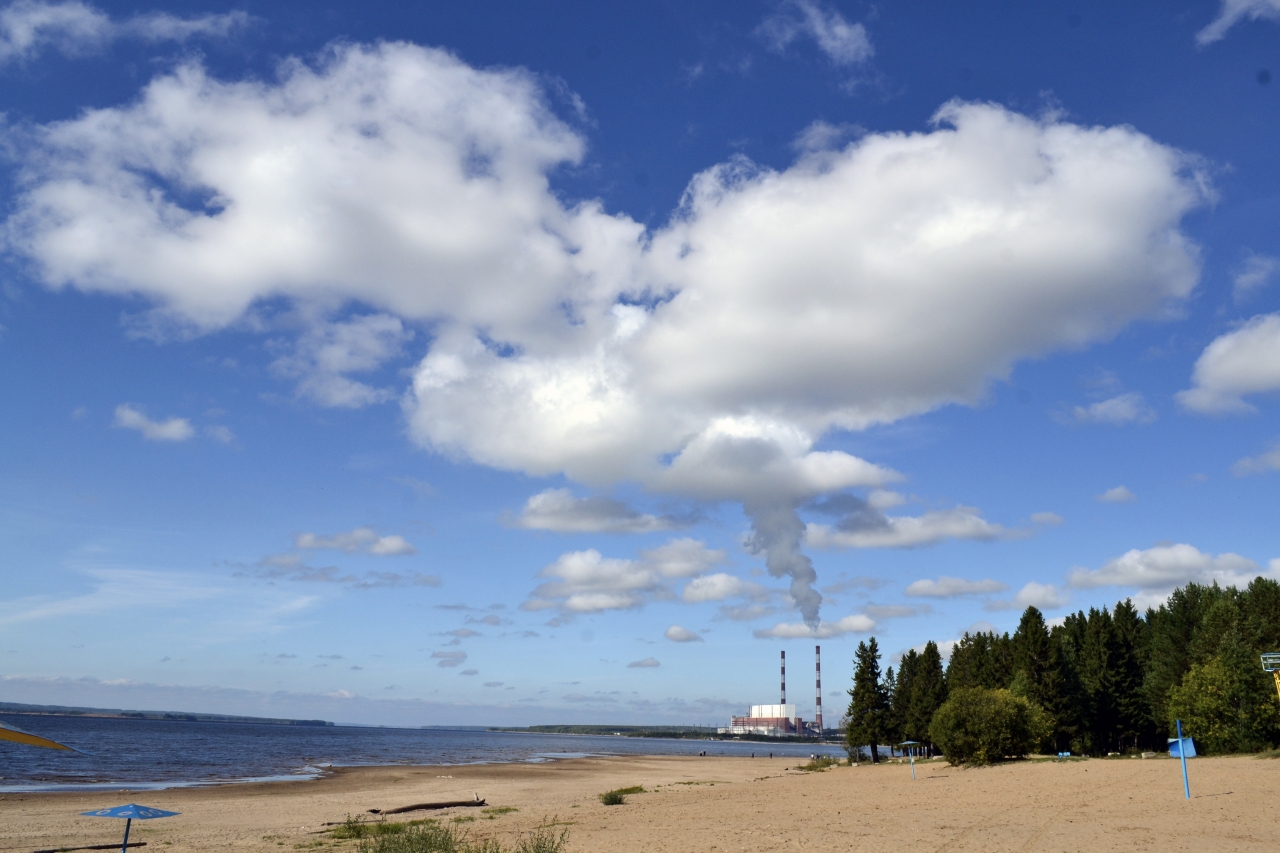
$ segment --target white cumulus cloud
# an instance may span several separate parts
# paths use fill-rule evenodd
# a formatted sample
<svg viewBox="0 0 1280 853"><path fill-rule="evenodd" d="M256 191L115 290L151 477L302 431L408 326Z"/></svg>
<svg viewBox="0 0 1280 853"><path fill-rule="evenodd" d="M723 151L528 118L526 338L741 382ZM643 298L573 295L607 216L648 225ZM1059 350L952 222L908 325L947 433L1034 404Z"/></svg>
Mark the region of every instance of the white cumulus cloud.
<svg viewBox="0 0 1280 853"><path fill-rule="evenodd" d="M876 623L872 618L863 614L854 614L842 618L834 622L821 621L815 627L805 623L780 623L766 629L758 629L752 632L755 637L764 639L768 638L791 639L801 638L824 639L838 637L851 633L869 633L875 629Z"/></svg>
<svg viewBox="0 0 1280 853"><path fill-rule="evenodd" d="M923 579L915 581L908 585L905 591L905 595L919 597L949 598L967 595L987 594L1005 591L1009 588L1006 584L990 579L975 581L941 575L938 579Z"/></svg>
<svg viewBox="0 0 1280 853"><path fill-rule="evenodd" d="M697 633L678 625L671 625L664 633L664 637L674 642L680 643L695 642L703 642L703 638Z"/></svg>
<svg viewBox="0 0 1280 853"><path fill-rule="evenodd" d="M1254 317L1240 327L1217 338L1208 345L1195 364L1192 376L1193 387L1176 394L1178 401L1188 409L1209 414L1253 412L1255 408L1242 398L1248 395L1280 390L1280 312Z"/></svg>
<svg viewBox="0 0 1280 853"><path fill-rule="evenodd" d="M819 548L911 548L932 545L948 539L991 541L1008 537L1016 533L982 518L977 508L960 506L949 510L929 512L918 517L906 516L880 516L869 521L862 516L845 528L810 523L807 527L805 540L808 545Z"/></svg>
<svg viewBox="0 0 1280 853"><path fill-rule="evenodd" d="M514 523L520 527L566 533L594 532L599 533L644 533L665 530L677 526L680 521L669 516L657 516L640 513L622 502L602 496L575 497L569 488L547 489L530 497Z"/></svg>
<svg viewBox="0 0 1280 853"><path fill-rule="evenodd" d="M1030 118L992 104L948 103L926 131L868 133L841 147L809 148L782 171L735 159L693 177L676 216L651 232L624 213L607 214L597 202L564 203L549 185L553 170L582 161L586 140L552 114L534 75L520 70L476 70L444 52L396 43L336 46L317 64L287 59L274 79L222 82L194 63L157 77L130 103L33 128L14 149L22 174L6 237L47 286L141 297L154 306L154 322L197 331L217 329L284 302L317 325L284 359L306 395L332 406L374 402L386 391L348 377L352 349L323 327L351 305L407 324L431 322L432 338L402 400L412 438L424 446L495 468L568 478L597 488L629 480L658 493L743 504L772 574L791 578L793 597L811 623L820 602L795 509L805 500L851 488L883 488L901 475L820 443L829 432L886 423L952 403L973 404L1020 360L1107 339L1136 318L1159 317L1190 294L1199 276L1196 248L1179 230L1182 216L1207 198L1192 159L1127 127L1084 127L1051 115ZM853 55L833 13L801 2L792 9L822 17L833 57ZM391 332L351 372L397 350ZM326 352L336 353L340 369L323 370ZM970 516L966 530L995 535Z"/></svg>
<svg viewBox="0 0 1280 853"><path fill-rule="evenodd" d="M1264 569L1255 561L1230 552L1214 556L1187 544L1160 545L1144 550L1133 549L1094 570L1081 567L1073 569L1068 575L1068 585L1074 588L1090 588L1106 586L1134 587L1147 594L1143 601L1165 598L1174 588L1189 582L1208 584L1215 582L1222 586L1246 586L1254 577L1263 576L1280 579L1280 560L1272 560L1269 569Z"/></svg>
<svg viewBox="0 0 1280 853"><path fill-rule="evenodd" d="M1218 16L1209 24L1197 33L1196 40L1199 45L1204 46L1222 39L1230 28L1242 20L1280 20L1280 0L1222 0L1221 7Z"/></svg>
<svg viewBox="0 0 1280 853"><path fill-rule="evenodd" d="M992 610L1017 609L1022 610L1028 607L1035 607L1042 611L1056 609L1066 606L1069 602L1067 596L1055 586L1033 582L1029 582L1009 601L995 601L986 605L987 609Z"/></svg>
<svg viewBox="0 0 1280 853"><path fill-rule="evenodd" d="M686 603L721 602L731 598L746 598L756 600L764 600L773 596L776 591L725 573L715 573L694 578L683 589L681 597Z"/></svg>
<svg viewBox="0 0 1280 853"><path fill-rule="evenodd" d="M1068 574L1068 585L1077 588L1108 586L1135 587L1138 591L1133 599L1138 607L1159 606L1176 587L1192 582L1242 588L1260 576L1280 581L1280 558L1272 559L1266 569L1251 559L1229 552L1214 556L1187 544L1159 545L1145 550L1134 549L1093 571L1079 566Z"/></svg>
<svg viewBox="0 0 1280 853"><path fill-rule="evenodd" d="M114 414L115 426L140 431L145 439L155 441L185 441L194 436L195 432L189 420L184 418L171 417L163 421L155 421L150 419L140 410L127 403L116 406Z"/></svg>

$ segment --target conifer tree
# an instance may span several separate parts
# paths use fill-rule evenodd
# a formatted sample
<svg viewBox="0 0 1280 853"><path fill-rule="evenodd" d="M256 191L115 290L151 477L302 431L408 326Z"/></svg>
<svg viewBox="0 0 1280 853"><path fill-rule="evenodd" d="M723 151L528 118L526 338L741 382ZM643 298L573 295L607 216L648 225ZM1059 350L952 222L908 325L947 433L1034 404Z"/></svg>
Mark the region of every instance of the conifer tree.
<svg viewBox="0 0 1280 853"><path fill-rule="evenodd" d="M880 653L875 638L871 637L868 641L859 643L856 653L853 686L848 692L851 698L847 713L846 748L851 756L855 756L864 744L869 747L872 763L878 763L878 747L884 740L884 732L888 707L888 698L885 694L879 665Z"/></svg>
<svg viewBox="0 0 1280 853"><path fill-rule="evenodd" d="M1127 748L1137 749L1141 743L1152 743L1156 737L1154 723L1143 687L1147 629L1130 600L1116 604L1113 619L1115 646L1113 690L1115 695L1117 750L1122 751Z"/></svg>
<svg viewBox="0 0 1280 853"><path fill-rule="evenodd" d="M928 641L914 666L910 693L905 715L904 738L928 744L930 756L937 750L930 736L930 725L936 711L946 700L948 694L940 652L935 641Z"/></svg>
<svg viewBox="0 0 1280 853"><path fill-rule="evenodd" d="M1012 638L1012 662L1014 674L1022 673L1025 679L1027 693L1026 698L1044 708L1049 704L1046 694L1046 683L1050 678L1052 658L1049 634L1042 614L1036 607L1027 607Z"/></svg>

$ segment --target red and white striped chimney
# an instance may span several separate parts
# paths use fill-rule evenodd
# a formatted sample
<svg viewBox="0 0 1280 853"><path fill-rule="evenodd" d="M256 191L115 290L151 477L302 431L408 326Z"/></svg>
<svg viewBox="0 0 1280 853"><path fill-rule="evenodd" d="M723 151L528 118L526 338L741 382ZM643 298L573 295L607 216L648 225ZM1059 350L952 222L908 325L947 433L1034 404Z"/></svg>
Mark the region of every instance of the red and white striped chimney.
<svg viewBox="0 0 1280 853"><path fill-rule="evenodd" d="M780 704L784 705L786 704L785 669L785 650L781 652L781 699Z"/></svg>
<svg viewBox="0 0 1280 853"><path fill-rule="evenodd" d="M816 724L818 732L818 736L821 738L823 727L821 680L820 646L815 646L816 684Z"/></svg>

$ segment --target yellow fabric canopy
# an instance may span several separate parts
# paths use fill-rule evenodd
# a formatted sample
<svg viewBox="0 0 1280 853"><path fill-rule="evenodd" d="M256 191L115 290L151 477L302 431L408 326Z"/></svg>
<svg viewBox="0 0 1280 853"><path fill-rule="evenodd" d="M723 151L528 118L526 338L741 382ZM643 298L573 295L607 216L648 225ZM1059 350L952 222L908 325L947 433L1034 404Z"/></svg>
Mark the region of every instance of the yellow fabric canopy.
<svg viewBox="0 0 1280 853"><path fill-rule="evenodd" d="M70 747L49 739L13 729L0 724L0 740L10 741L35 746L53 749L75 751Z"/></svg>

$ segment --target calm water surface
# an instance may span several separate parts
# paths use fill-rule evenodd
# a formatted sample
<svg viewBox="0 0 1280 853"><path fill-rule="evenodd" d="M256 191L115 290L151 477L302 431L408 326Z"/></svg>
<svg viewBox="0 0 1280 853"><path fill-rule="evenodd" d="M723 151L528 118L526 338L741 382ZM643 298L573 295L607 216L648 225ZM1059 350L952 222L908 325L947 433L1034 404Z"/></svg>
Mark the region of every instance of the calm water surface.
<svg viewBox="0 0 1280 853"><path fill-rule="evenodd" d="M694 755L703 750L714 756L774 755L780 758L807 756L812 753L843 755L843 750L835 745L787 744L466 731L349 727L297 727L269 725L14 715L0 715L3 722L74 747L88 754L78 754L0 742L0 791L75 789L145 789L259 780L313 778L326 766L492 763L542 761L590 755Z"/></svg>

